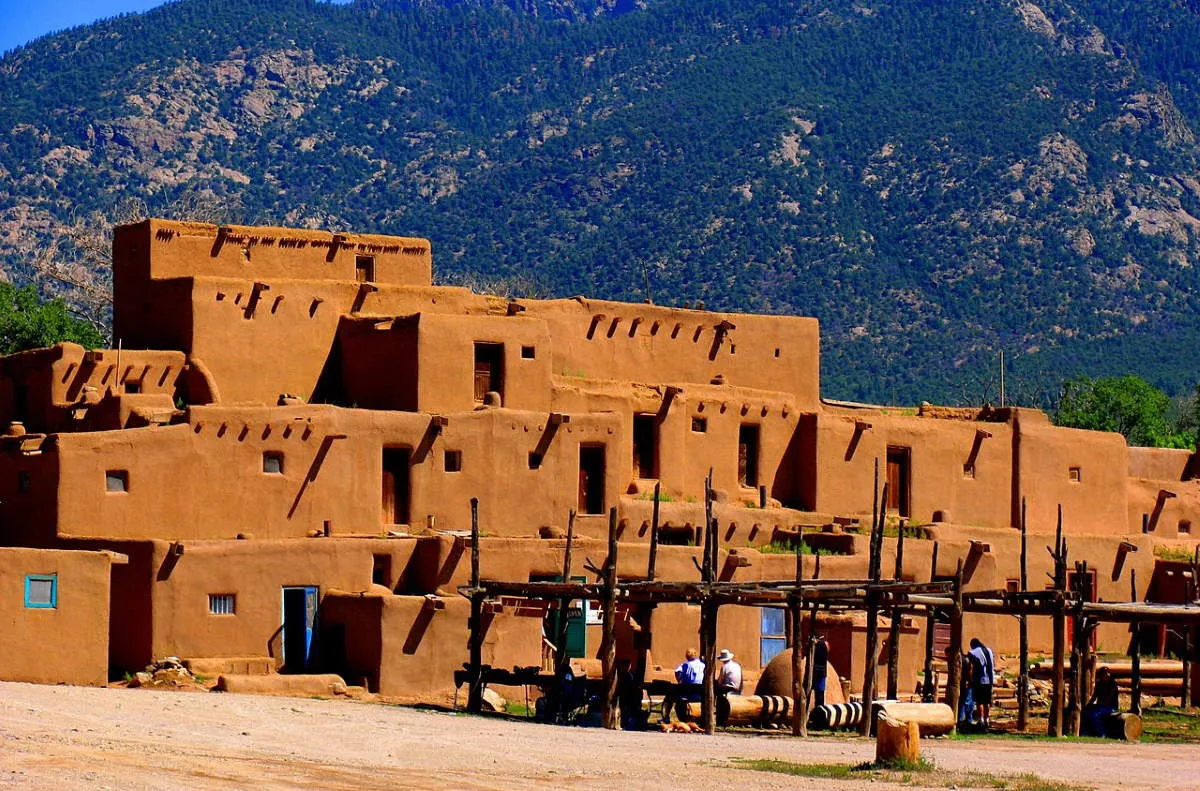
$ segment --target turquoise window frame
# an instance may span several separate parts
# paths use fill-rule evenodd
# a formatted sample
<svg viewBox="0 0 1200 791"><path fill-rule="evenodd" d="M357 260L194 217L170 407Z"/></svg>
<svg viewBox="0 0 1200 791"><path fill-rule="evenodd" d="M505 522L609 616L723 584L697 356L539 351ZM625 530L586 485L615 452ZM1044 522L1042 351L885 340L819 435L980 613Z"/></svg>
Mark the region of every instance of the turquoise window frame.
<svg viewBox="0 0 1200 791"><path fill-rule="evenodd" d="M30 574L25 576L24 593L24 604L25 608L44 609L57 609L57 574ZM50 582L50 602L35 602L31 600L31 586L32 582Z"/></svg>

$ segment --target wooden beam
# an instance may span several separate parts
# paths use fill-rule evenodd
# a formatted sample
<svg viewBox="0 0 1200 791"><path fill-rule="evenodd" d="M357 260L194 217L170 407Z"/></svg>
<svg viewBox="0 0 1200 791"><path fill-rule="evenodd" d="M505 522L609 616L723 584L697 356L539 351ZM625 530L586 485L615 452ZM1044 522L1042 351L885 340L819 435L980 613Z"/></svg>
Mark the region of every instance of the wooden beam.
<svg viewBox="0 0 1200 791"><path fill-rule="evenodd" d="M935 702L936 694L936 685L933 678L933 665L935 646L934 634L936 625L936 609L930 606L926 610L925 645L925 651L923 671L924 682L921 699L925 702ZM936 579L939 548L939 543L934 540L931 557L930 578L931 584Z"/></svg>
<svg viewBox="0 0 1200 791"><path fill-rule="evenodd" d="M482 625L482 612L484 596L481 592L471 594L468 630L469 634L469 676L468 711L472 713L480 713L482 709L482 646L483 642ZM471 585L478 592L480 586L480 534L478 518L478 498L470 498L471 518Z"/></svg>
<svg viewBox="0 0 1200 791"><path fill-rule="evenodd" d="M792 642L791 646L792 696L792 732L794 736L807 737L807 719L808 709L803 680L803 652L801 636L802 627L803 575L803 556L804 542L797 542L795 557L795 571L796 591L789 601L790 626Z"/></svg>
<svg viewBox="0 0 1200 791"><path fill-rule="evenodd" d="M615 657L616 588L617 584L617 554L618 550L617 533L617 507L609 508L608 552L604 567L603 593L602 602L603 613L602 636L602 663L605 694L602 707L602 723L604 728L612 730L620 730L620 715L618 693L618 681Z"/></svg>
<svg viewBox="0 0 1200 791"><path fill-rule="evenodd" d="M1029 656L1028 615L1022 611L1018 616L1019 630L1019 659L1017 696L1018 704L1017 730L1022 732L1027 728L1029 712L1029 676L1028 672ZM1019 586L1022 594L1028 594L1027 531L1027 508L1026 499L1022 497L1021 505Z"/></svg>

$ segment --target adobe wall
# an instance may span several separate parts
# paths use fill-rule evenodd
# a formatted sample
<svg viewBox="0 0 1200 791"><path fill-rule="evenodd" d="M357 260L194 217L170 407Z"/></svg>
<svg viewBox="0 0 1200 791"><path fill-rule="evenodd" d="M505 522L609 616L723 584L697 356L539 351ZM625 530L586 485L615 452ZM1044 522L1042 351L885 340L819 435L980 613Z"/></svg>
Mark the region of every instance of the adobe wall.
<svg viewBox="0 0 1200 791"><path fill-rule="evenodd" d="M928 523L936 520L998 527L1011 524L1013 431L1009 424L881 414L865 410L861 413L820 415L804 424L803 430L816 435L805 444L816 446L815 458L805 473L815 478L813 510L839 514L869 516L872 511L876 461L879 465L880 487L887 479L888 448L907 448L911 462L909 518L911 523Z"/></svg>
<svg viewBox="0 0 1200 791"><path fill-rule="evenodd" d="M0 679L41 683L63 683L100 686L108 681L108 641L110 574L113 556L103 552L75 552L35 549L0 548L0 623L4 624L4 635L0 642ZM33 607L26 604L26 575L38 575L54 578L56 599L53 607Z"/></svg>
<svg viewBox="0 0 1200 791"><path fill-rule="evenodd" d="M1034 424L1022 418L1018 425L1016 484L1027 502L1029 524L1049 525L1052 530L1057 518L1057 505L1063 505L1064 532L1088 534L1122 534L1130 528L1127 519L1129 508L1128 450L1124 437L1119 434L1060 428L1045 424Z"/></svg>
<svg viewBox="0 0 1200 791"><path fill-rule="evenodd" d="M718 313L577 298L572 300L518 301L528 316L546 321L554 344L553 371L558 375L660 384L707 384L720 374L728 384L757 389L779 391L793 395L801 409L816 409L819 404L819 352L817 320L809 318Z"/></svg>

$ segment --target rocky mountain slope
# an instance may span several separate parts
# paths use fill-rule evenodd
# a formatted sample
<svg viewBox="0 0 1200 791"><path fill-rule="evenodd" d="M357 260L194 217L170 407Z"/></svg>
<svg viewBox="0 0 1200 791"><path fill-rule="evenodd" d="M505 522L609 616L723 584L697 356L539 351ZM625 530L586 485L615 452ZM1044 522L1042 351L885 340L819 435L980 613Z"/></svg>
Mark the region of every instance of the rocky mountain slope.
<svg viewBox="0 0 1200 791"><path fill-rule="evenodd" d="M1200 331L1200 96L1200 9L1184 0L990 0L916 3L844 0L362 0L343 7L308 0L179 0L161 8L44 38L0 60L0 263L17 281L33 277L38 260L65 263L71 279L102 291L106 275L93 266L77 231L132 212L206 214L218 220L426 235L433 239L438 276L538 294L572 294L818 316L823 324L825 396L885 401L996 399L996 353L1007 353L1009 397L1044 400L1065 374L1136 372L1175 392L1192 386Z"/></svg>

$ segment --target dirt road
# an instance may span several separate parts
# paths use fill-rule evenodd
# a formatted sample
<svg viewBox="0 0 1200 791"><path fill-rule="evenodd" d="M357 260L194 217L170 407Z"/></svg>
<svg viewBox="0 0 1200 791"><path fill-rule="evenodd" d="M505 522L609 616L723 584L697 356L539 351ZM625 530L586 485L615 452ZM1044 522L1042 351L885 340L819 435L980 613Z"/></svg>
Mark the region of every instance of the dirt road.
<svg viewBox="0 0 1200 791"><path fill-rule="evenodd" d="M605 732L597 729L562 728L356 702L0 683L0 788L93 789L343 789L350 791L377 789L468 790L553 789L726 791L730 789L884 789L887 784L792 777L734 768L734 758L772 758L800 762L858 763L873 759L873 742L846 738L793 739L786 737ZM1200 789L1200 749L1194 745L1064 743L1047 750L1047 745L997 740L926 741L925 754L945 769L977 769L1000 774L1032 772L1048 779L1070 781L1105 789Z"/></svg>

